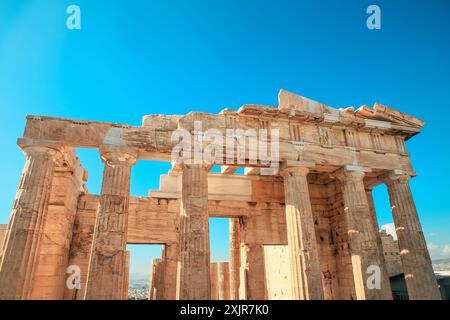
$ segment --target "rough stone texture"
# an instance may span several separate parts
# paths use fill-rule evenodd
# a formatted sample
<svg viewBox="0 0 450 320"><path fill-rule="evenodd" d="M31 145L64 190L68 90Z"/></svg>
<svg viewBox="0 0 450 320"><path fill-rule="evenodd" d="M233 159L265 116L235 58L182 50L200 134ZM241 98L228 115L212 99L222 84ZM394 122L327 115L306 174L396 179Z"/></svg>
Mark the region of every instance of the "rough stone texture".
<svg viewBox="0 0 450 320"><path fill-rule="evenodd" d="M388 190L398 241L399 247L409 298L413 300L426 299L440 300L441 298L432 267L431 260L427 248L424 237L410 189L409 184L410 176L402 173L393 172L389 177L388 186Z"/></svg>
<svg viewBox="0 0 450 320"><path fill-rule="evenodd" d="M0 248L2 247L4 240L6 236L7 228L7 224L0 224ZM1 249L0 251L1 253Z"/></svg>
<svg viewBox="0 0 450 320"><path fill-rule="evenodd" d="M123 283L122 287L123 289L123 293L122 300L128 300L129 279L130 267L130 252L128 251L126 251L125 256L125 269L123 275Z"/></svg>
<svg viewBox="0 0 450 320"><path fill-rule="evenodd" d="M240 283L239 279L240 259L240 225L239 218L229 218L229 224L230 232L229 230L230 246L230 266L229 264L230 272L230 300L239 300L239 287Z"/></svg>
<svg viewBox="0 0 450 320"><path fill-rule="evenodd" d="M162 299L169 300L175 300L177 291L177 266L179 254L179 250L178 243L174 244L169 243L165 245L163 253L164 269L164 276L163 295Z"/></svg>
<svg viewBox="0 0 450 320"><path fill-rule="evenodd" d="M181 207L180 230L180 255L178 268L177 287L177 299L184 300L209 300L211 296L210 275L209 231L208 212L208 196L207 179L208 169L206 165L200 164L186 165L182 170L182 194Z"/></svg>
<svg viewBox="0 0 450 320"><path fill-rule="evenodd" d="M402 263L401 261L399 248L398 241L393 239L392 235L387 234L385 230L381 230L380 233L386 266L388 273L389 277L397 275L403 273Z"/></svg>
<svg viewBox="0 0 450 320"><path fill-rule="evenodd" d="M56 300L63 299L67 274L66 269L68 265L70 244L72 240L72 234L74 222L77 211L77 204L80 193L83 192L83 181L85 177L85 171L80 165L72 149L64 154L64 160L63 165L56 167L53 179L48 206L48 210L40 246L38 259L33 281L33 289L31 295L31 299L49 299Z"/></svg>
<svg viewBox="0 0 450 320"><path fill-rule="evenodd" d="M218 299L221 300L230 300L230 286L229 267L229 263L227 262L220 262L222 263L218 263L218 292Z"/></svg>
<svg viewBox="0 0 450 320"><path fill-rule="evenodd" d="M323 299L323 292L317 248L317 243L315 235L314 222L308 187L307 174L310 170L305 167L292 167L284 169L285 191L286 220L288 247L290 256L292 292L292 299L315 300Z"/></svg>
<svg viewBox="0 0 450 320"><path fill-rule="evenodd" d="M233 218L230 228L229 297L235 299L299 298L320 299L390 299L387 274L392 271L390 258L382 252L383 238L377 232L376 214L370 190L381 182L388 184L394 219L399 237L400 254L410 299L433 299L439 297L423 235L409 188L404 177L415 175L404 142L421 131L424 121L377 103L372 107L337 109L282 90L279 95L279 106L244 105L237 111L223 110L218 115L195 111L183 116L145 115L141 128L122 124L46 117L28 116L24 134L19 143L26 155L25 167L0 255L0 298L25 299L126 299L127 265L126 243L164 245L157 299L210 299L212 290L210 273L208 217ZM147 197L129 197L130 167L137 160L170 161L173 148L177 142L171 139L174 130L183 129L194 132L194 121L202 121L202 130L216 129L225 136L229 129L279 129L279 162L286 167L308 165L308 175L283 179L281 169L276 175L262 176L265 163L251 162L250 156L258 147L247 138L239 142L244 160L224 155L223 162L200 165L178 165L161 177L159 190L152 190ZM75 147L99 149L106 163L101 196L89 194L83 185L84 175L73 151ZM382 290L366 290L366 269L371 263L381 268ZM64 272L68 266L80 266L81 289L66 288ZM285 287L297 283L298 294L290 297ZM303 282L287 280L285 275L290 269ZM207 173L213 164L221 164L221 173ZM348 168L364 168L365 174L355 173ZM245 167L244 175L234 174L239 167ZM269 133L268 149L275 145ZM285 257L287 251L293 253L292 258Z"/></svg>
<svg viewBox="0 0 450 320"><path fill-rule="evenodd" d="M2 249L0 265L0 299L30 299L32 291L32 282L38 259L38 255L48 209L48 204L56 160L62 156L61 151L45 146L25 146L23 149L27 159L14 203L5 242Z"/></svg>
<svg viewBox="0 0 450 320"><path fill-rule="evenodd" d="M151 300L159 300L163 299L164 283L164 263L162 259L153 259L151 274L149 290L149 295L148 299Z"/></svg>
<svg viewBox="0 0 450 320"><path fill-rule="evenodd" d="M241 268L243 268L243 272L241 272L241 277L240 282L243 293L240 293L240 300L263 300L267 299L266 278L265 267L264 246L260 244L247 244L241 246Z"/></svg>
<svg viewBox="0 0 450 320"><path fill-rule="evenodd" d="M74 223L72 241L69 254L69 260L68 265L72 265L79 266L81 274L80 273L81 288L78 290L65 287L64 300L80 300L84 299L86 289L89 260L94 234L96 215L99 202L99 197L95 195L87 194L80 196L78 203L78 208Z"/></svg>
<svg viewBox="0 0 450 320"><path fill-rule="evenodd" d="M211 300L230 300L230 283L229 262L212 262L210 267L211 271Z"/></svg>
<svg viewBox="0 0 450 320"><path fill-rule="evenodd" d="M102 155L105 165L103 177L102 192L100 199L97 215L92 249L89 266L87 286L85 296L86 299L121 299L123 296L123 282L126 259L127 227L131 165L135 163L136 159L135 155L119 151L107 151Z"/></svg>
<svg viewBox="0 0 450 320"><path fill-rule="evenodd" d="M340 178L342 186L344 209L347 226L348 242L350 250L356 297L359 300L384 299L392 299L392 295L383 257L377 244L378 233L374 227L374 221L371 214L363 180L364 176L364 172L358 167L352 167L344 169ZM368 288L366 280L367 269L371 266L376 266L383 270L381 273L381 290Z"/></svg>
<svg viewBox="0 0 450 320"><path fill-rule="evenodd" d="M219 300L219 283L218 268L218 264L217 262L213 262L210 264L211 280L211 300Z"/></svg>

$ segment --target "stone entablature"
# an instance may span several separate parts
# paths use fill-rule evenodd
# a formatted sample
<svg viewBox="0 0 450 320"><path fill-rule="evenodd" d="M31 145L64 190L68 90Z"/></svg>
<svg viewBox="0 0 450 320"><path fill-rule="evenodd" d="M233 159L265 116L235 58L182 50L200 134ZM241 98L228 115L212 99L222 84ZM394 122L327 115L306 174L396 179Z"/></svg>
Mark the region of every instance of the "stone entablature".
<svg viewBox="0 0 450 320"><path fill-rule="evenodd" d="M126 250L126 243L164 244L161 262L155 261L155 272L164 275L152 284L151 299L210 299L216 292L211 282L215 268L210 266L208 217L226 217L230 219L230 262L220 267L230 286L221 296L233 299L392 299L371 190L372 186L387 183L395 223L398 230L400 256L410 297L414 299L439 299L439 294L432 272L431 263L408 183L414 174L404 142L420 131L423 121L379 104L373 107L335 109L285 91L280 91L278 108L264 106L246 105L236 112L225 109L219 114L192 112L184 116L145 115L142 127L110 123L29 116L23 137L18 141L26 156L26 163L1 252L0 273L0 299L125 299L128 280L129 254ZM256 147L246 141L243 164L234 157L211 163L178 163L161 179L160 188L150 192L148 197L134 197L129 195L131 167L140 159L170 161L172 149L178 142L172 140L172 133L181 128L193 133L196 121L201 121L202 130L215 129L227 136L229 129L279 129L279 169L269 176L261 175L266 163L249 161ZM105 166L101 195L90 194L84 185L87 175L75 155L73 147L98 148ZM81 287L75 290L66 286L66 267L75 265L80 269ZM372 289L367 286L367 270L374 266L380 269L381 288ZM209 173L212 165L221 165L221 173ZM277 275L285 277L289 271L289 282L278 282ZM234 174L239 167L245 167L244 175ZM274 265L273 257L280 257L281 266ZM269 134L269 145L276 143Z"/></svg>

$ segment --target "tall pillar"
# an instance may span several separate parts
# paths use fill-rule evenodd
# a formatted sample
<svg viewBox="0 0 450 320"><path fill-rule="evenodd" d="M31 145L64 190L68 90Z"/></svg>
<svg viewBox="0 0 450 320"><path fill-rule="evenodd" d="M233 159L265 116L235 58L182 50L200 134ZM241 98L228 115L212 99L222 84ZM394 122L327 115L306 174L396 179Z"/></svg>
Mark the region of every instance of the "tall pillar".
<svg viewBox="0 0 450 320"><path fill-rule="evenodd" d="M380 233L377 219L373 197L372 191L372 187L366 187L365 190L371 217L372 221L373 230L373 234L376 240L377 248L379 256L381 276L385 284L381 289L384 293L385 299L392 300L392 291L389 279L389 275L384 255L384 252Z"/></svg>
<svg viewBox="0 0 450 320"><path fill-rule="evenodd" d="M123 287L122 285L123 291L123 295L122 300L128 300L128 294L129 282L130 262L130 251L126 251L125 254L125 268L123 276Z"/></svg>
<svg viewBox="0 0 450 320"><path fill-rule="evenodd" d="M429 253L427 249L425 240L409 185L410 176L397 170L390 174L387 183L393 217L399 244L400 255L405 276L405 279L409 297L412 300L427 299L440 300L441 298L433 270Z"/></svg>
<svg viewBox="0 0 450 320"><path fill-rule="evenodd" d="M213 262L210 264L211 274L211 300L219 300L219 263L215 262Z"/></svg>
<svg viewBox="0 0 450 320"><path fill-rule="evenodd" d="M26 157L26 162L13 206L12 212L1 254L0 269L0 299L29 299L31 294L33 275L36 267L41 238L45 224L45 220L55 166L55 162L62 154L59 149L42 145L21 145ZM19 145L23 141L19 140Z"/></svg>
<svg viewBox="0 0 450 320"><path fill-rule="evenodd" d="M211 296L210 273L210 247L209 243L208 202L208 194L207 177L209 169L206 164L185 164L182 170L182 193L181 206L180 229L180 256L177 280L177 299L184 300L209 300Z"/></svg>
<svg viewBox="0 0 450 320"><path fill-rule="evenodd" d="M88 278L86 290L85 299L90 300L120 300L123 296L123 282L126 260L126 249L129 196L131 167L135 163L137 158L135 154L119 150L101 150L102 159L105 163L101 196L100 197L93 242L89 265Z"/></svg>
<svg viewBox="0 0 450 320"><path fill-rule="evenodd" d="M177 271L177 267L178 259L179 252L178 251L178 243L169 243L165 245L163 250L164 284L163 283L164 291L164 295L163 299L168 300L176 300Z"/></svg>
<svg viewBox="0 0 450 320"><path fill-rule="evenodd" d="M55 168L48 204L44 228L40 243L40 248L38 254L37 263L33 278L33 286L30 299L39 299L60 300L64 298L64 291L68 289L66 282L68 275L66 270L69 265L69 255L73 232L74 222L77 211L77 207L79 196L83 189L83 183L87 177L85 170L82 168L73 149L65 148L63 157Z"/></svg>
<svg viewBox="0 0 450 320"><path fill-rule="evenodd" d="M240 300L266 300L268 295L267 294L266 282L265 263L264 248L262 244L242 244L241 249L241 257Z"/></svg>
<svg viewBox="0 0 450 320"><path fill-rule="evenodd" d="M229 263L227 262L220 262L222 263L218 263L218 280L219 286L218 290L219 292L218 297L219 295L219 300L230 300L230 288L229 283L230 285L229 279L230 281L229 274Z"/></svg>
<svg viewBox="0 0 450 320"><path fill-rule="evenodd" d="M230 296L231 300L238 300L239 298L240 261L240 227L239 218L230 218L230 233L229 231L230 239L230 263L229 267L230 287Z"/></svg>
<svg viewBox="0 0 450 320"><path fill-rule="evenodd" d="M323 291L314 225L314 221L308 187L307 175L310 169L303 167L289 167L283 169L285 197L287 236L292 278L292 297L295 301L299 299L306 300L323 300Z"/></svg>
<svg viewBox="0 0 450 320"><path fill-rule="evenodd" d="M346 166L336 177L341 181L345 214L347 222L347 229L348 243L350 248L354 282L357 300L392 299L389 280L387 276L387 272L382 272L384 261L382 254L379 250L375 233L374 221L371 213L363 180L365 173L364 168L356 166ZM377 282L379 276L379 287Z"/></svg>

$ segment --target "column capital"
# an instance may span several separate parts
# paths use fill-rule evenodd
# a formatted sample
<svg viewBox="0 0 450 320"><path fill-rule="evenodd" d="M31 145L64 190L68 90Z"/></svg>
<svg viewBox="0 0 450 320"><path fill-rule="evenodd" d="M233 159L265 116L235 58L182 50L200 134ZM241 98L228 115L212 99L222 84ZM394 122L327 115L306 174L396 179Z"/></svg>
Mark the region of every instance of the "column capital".
<svg viewBox="0 0 450 320"><path fill-rule="evenodd" d="M17 143L27 157L28 156L34 154L40 154L45 155L52 159L55 162L62 157L64 152L64 148L62 144L51 141L43 140L26 139L20 138L22 139L18 139Z"/></svg>
<svg viewBox="0 0 450 320"><path fill-rule="evenodd" d="M351 179L363 179L366 173L371 171L370 169L365 167L353 165L346 165L332 174L337 179L342 181L350 178Z"/></svg>
<svg viewBox="0 0 450 320"><path fill-rule="evenodd" d="M138 155L137 151L131 148L117 148L106 146L101 146L99 149L102 161L107 165L111 166L124 165L135 165L137 161Z"/></svg>
<svg viewBox="0 0 450 320"><path fill-rule="evenodd" d="M408 183L411 178L416 176L416 173L411 171L407 171L399 169L394 169L386 174L385 179L386 184L397 183Z"/></svg>
<svg viewBox="0 0 450 320"><path fill-rule="evenodd" d="M311 169L315 167L315 163L314 162L306 161L296 161L286 160L281 163L280 170L280 172L282 176L305 176L309 173Z"/></svg>
<svg viewBox="0 0 450 320"><path fill-rule="evenodd" d="M183 169L198 168L204 169L209 171L211 169L212 165L209 163L203 161L200 163L184 163L186 162L178 163L172 163L172 172L177 173L183 172L182 171Z"/></svg>

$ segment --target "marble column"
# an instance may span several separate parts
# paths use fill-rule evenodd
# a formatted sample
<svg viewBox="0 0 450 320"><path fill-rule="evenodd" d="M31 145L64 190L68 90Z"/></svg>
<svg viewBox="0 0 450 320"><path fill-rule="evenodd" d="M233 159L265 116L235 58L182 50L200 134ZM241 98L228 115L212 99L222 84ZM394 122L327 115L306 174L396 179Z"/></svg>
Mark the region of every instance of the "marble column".
<svg viewBox="0 0 450 320"><path fill-rule="evenodd" d="M266 300L268 295L267 293L266 280L265 263L264 246L261 244L241 244L241 263L240 286L240 300Z"/></svg>
<svg viewBox="0 0 450 320"><path fill-rule="evenodd" d="M219 286L218 290L219 292L218 296L219 300L230 300L230 288L229 283L230 285L229 270L229 263L227 262L220 262L222 263L218 263L218 280Z"/></svg>
<svg viewBox="0 0 450 320"><path fill-rule="evenodd" d="M130 251L126 251L125 256L125 270L123 276L123 287L122 285L123 291L123 295L122 300L128 300L128 294L129 282L130 262Z"/></svg>
<svg viewBox="0 0 450 320"><path fill-rule="evenodd" d="M59 148L42 145L21 145L26 157L26 162L13 206L7 232L1 253L0 270L0 299L29 299L31 294L33 277L37 261L41 238L44 228L51 186L55 167L55 163L62 154Z"/></svg>
<svg viewBox="0 0 450 320"><path fill-rule="evenodd" d="M229 218L230 226L230 233L229 231L230 239L230 270L229 274L230 280L230 296L231 300L238 300L239 298L240 261L240 227L239 218Z"/></svg>
<svg viewBox="0 0 450 320"><path fill-rule="evenodd" d="M367 196L365 189L363 180L365 173L364 168L353 166L346 166L337 177L341 182L344 206L344 212L346 216L348 242L350 250L356 296L358 300L392 299L389 280L386 272L382 272L384 263L384 259L382 259L382 254L379 250L375 233L374 220L371 213Z"/></svg>
<svg viewBox="0 0 450 320"><path fill-rule="evenodd" d="M382 279L384 279L385 285L380 289L384 291L385 300L386 299L392 300L392 291L389 279L389 274L387 268L386 262L384 256L384 252L380 233L375 208L372 191L372 187L366 186L365 190L371 216L373 229L373 234L376 240L378 253L380 257L379 256L380 266L380 270L382 275Z"/></svg>
<svg viewBox="0 0 450 320"><path fill-rule="evenodd" d="M400 253L408 294L411 300L427 299L440 300L441 298L433 270L429 254L412 195L409 185L410 176L397 170L390 174L387 183L393 217L397 235Z"/></svg>
<svg viewBox="0 0 450 320"><path fill-rule="evenodd" d="M123 296L123 285L124 273L126 269L126 246L130 182L131 166L136 163L137 158L135 153L121 150L106 150L101 150L102 159L105 164L102 188L96 219L96 223L93 242L90 259L85 299L90 300L120 300Z"/></svg>
<svg viewBox="0 0 450 320"><path fill-rule="evenodd" d="M163 300L176 300L177 271L178 255L179 257L178 247L179 249L178 243L169 243L164 246L163 253L164 281L163 288L164 286L164 295Z"/></svg>
<svg viewBox="0 0 450 320"><path fill-rule="evenodd" d="M211 280L211 300L219 300L219 263L215 262L213 262L210 264Z"/></svg>
<svg viewBox="0 0 450 320"><path fill-rule="evenodd" d="M285 201L287 236L292 278L292 297L295 301L299 299L306 300L323 300L323 291L314 225L314 220L310 200L307 177L309 169L305 167L290 167L283 169L282 173L284 177Z"/></svg>
<svg viewBox="0 0 450 320"><path fill-rule="evenodd" d="M208 191L207 176L210 168L205 164L184 164L182 170L182 192L181 205L180 228L180 246L179 250L180 254L177 278L177 299L184 300L208 300L211 298L209 225L208 220Z"/></svg>

